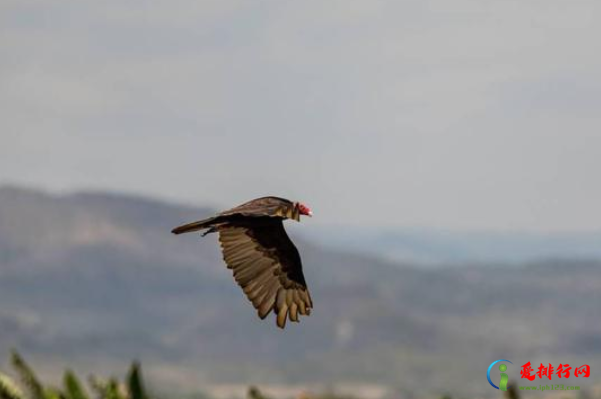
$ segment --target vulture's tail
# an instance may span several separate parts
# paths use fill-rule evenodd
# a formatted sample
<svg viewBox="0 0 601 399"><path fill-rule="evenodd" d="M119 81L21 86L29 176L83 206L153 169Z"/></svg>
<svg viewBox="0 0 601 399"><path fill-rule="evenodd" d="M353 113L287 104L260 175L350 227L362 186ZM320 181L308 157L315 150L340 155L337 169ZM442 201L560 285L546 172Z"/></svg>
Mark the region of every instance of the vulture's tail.
<svg viewBox="0 0 601 399"><path fill-rule="evenodd" d="M203 236L209 233L216 231L213 225L215 221L216 217L210 217L212 218L205 219L200 221L194 222L177 227L172 230L172 234L179 234L191 232L194 232L205 229L209 229Z"/></svg>

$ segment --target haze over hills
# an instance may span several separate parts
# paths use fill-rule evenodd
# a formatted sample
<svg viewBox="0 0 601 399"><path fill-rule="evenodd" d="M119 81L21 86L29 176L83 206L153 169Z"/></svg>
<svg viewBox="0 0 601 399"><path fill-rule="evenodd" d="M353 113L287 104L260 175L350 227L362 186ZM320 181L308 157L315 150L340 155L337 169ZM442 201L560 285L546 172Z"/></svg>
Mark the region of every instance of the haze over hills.
<svg viewBox="0 0 601 399"><path fill-rule="evenodd" d="M556 232L552 233L534 232L503 232L485 231L463 232L422 228L373 228L341 226L336 227L324 226L312 229L311 234L328 248L349 252L365 254L395 262L411 262L427 267L438 266L445 267L472 264L487 266L494 264L519 264L527 262L535 262L548 259L577 259L582 260L601 259L601 232Z"/></svg>
<svg viewBox="0 0 601 399"><path fill-rule="evenodd" d="M517 363L562 362L591 365L592 370L600 369L601 341L601 261L546 261L509 268L499 265L429 269L410 264L382 260L375 256L325 249L298 234L306 225L287 225L303 256L305 273L316 306L312 315L280 332L271 317L261 322L222 262L215 236L171 236L171 227L211 214L212 209L184 207L143 198L97 193L58 196L8 186L0 189L0 356L14 346L33 359L50 375L57 364L110 373L139 357L152 377L191 391L206 383L342 383L350 381L381 384L406 395L417 392L493 395L483 375L491 361L505 357ZM580 385L593 386L592 379Z"/></svg>

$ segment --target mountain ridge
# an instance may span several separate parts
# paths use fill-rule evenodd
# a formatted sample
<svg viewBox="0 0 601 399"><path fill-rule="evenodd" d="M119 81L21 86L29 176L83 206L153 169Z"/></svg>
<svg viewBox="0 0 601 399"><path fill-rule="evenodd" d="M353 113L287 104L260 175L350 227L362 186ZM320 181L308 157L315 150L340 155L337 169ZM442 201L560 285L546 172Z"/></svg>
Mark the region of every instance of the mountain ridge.
<svg viewBox="0 0 601 399"><path fill-rule="evenodd" d="M600 367L595 360L601 352L601 321L596 317L601 301L601 262L561 261L526 264L519 268L467 266L457 268L425 269L409 263L398 264L373 257L328 250L303 238L299 228L289 230L303 257L305 274L315 305L313 314L279 332L271 317L260 321L223 263L215 236L173 236L169 230L179 223L197 219L213 212L210 208L181 207L156 201L99 194L48 196L39 192L0 189L0 331L0 353L14 347L36 359L48 371L58 362L110 374L109 366L128 364L134 357L149 363L146 368L155 379L169 382L174 374L198 376L182 388L193 389L200 381L216 383L332 383L350 381L381 384L407 392L456 392L468 395L490 395L483 385L476 383L484 365L500 357L530 361L566 358Z"/></svg>

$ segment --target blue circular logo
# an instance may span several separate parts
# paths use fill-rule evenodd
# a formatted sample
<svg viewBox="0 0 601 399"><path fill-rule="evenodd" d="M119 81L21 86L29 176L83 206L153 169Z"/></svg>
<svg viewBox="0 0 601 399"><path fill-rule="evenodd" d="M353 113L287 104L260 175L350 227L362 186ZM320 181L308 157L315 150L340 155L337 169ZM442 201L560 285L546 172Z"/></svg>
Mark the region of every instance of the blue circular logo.
<svg viewBox="0 0 601 399"><path fill-rule="evenodd" d="M512 364L512 362L508 360L504 359L499 359L490 364L490 365L487 371L487 377L488 381L494 388L499 389L499 387L495 385L492 381L490 377L490 373L492 368L496 363L501 362L507 362L511 364Z"/></svg>

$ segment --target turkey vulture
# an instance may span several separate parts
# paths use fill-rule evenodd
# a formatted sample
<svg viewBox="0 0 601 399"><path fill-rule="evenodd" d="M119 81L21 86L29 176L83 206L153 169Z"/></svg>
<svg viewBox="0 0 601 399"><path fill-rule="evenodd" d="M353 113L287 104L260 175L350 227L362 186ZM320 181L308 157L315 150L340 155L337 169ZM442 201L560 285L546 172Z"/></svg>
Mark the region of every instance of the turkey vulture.
<svg viewBox="0 0 601 399"><path fill-rule="evenodd" d="M300 222L300 215L312 216L311 210L304 204L273 196L269 196L253 200L204 220L183 225L172 230L172 233L177 234L206 230L202 235L218 232L224 260L228 268L233 269L234 278L258 312L258 316L263 319L273 310L277 316L276 321L278 327L284 328L287 318L298 323L298 315L309 315L313 304L304 278L299 252L287 235L282 221L289 218Z"/></svg>

